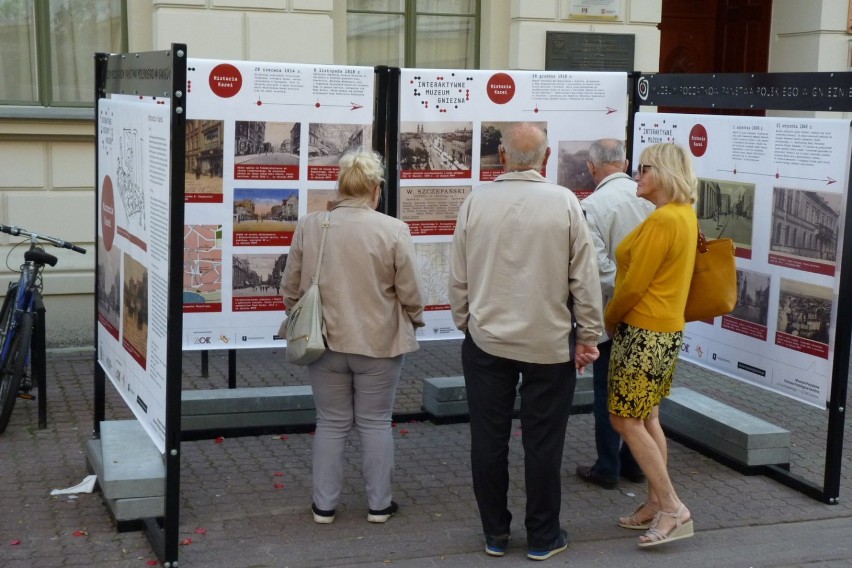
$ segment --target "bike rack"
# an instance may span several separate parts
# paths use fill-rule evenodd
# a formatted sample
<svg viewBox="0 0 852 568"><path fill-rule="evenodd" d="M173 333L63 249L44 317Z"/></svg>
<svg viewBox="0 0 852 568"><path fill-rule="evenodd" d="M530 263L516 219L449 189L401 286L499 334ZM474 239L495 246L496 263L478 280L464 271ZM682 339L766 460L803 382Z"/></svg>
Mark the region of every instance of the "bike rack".
<svg viewBox="0 0 852 568"><path fill-rule="evenodd" d="M33 380L37 386L38 420L38 429L47 429L46 349L46 326L45 308L42 296L37 291L34 295L34 302L36 315L30 348L31 374Z"/></svg>

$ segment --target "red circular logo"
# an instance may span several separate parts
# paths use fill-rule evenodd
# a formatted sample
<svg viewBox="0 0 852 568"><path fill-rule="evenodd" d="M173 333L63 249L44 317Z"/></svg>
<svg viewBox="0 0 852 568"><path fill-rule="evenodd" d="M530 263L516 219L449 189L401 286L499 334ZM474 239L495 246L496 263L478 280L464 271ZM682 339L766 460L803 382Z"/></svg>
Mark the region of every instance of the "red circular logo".
<svg viewBox="0 0 852 568"><path fill-rule="evenodd" d="M241 74L237 68L230 64L218 64L211 72L209 78L209 84L211 91L218 96L224 98L230 98L237 94L240 90L243 82Z"/></svg>
<svg viewBox="0 0 852 568"><path fill-rule="evenodd" d="M706 129L702 125L696 124L691 130L689 136L689 146L690 150L695 157L699 157L703 156L707 149L708 143L708 137Z"/></svg>
<svg viewBox="0 0 852 568"><path fill-rule="evenodd" d="M101 236L103 240L105 250L110 251L113 244L116 230L115 225L115 210L113 186L111 179L108 175L104 177L101 192Z"/></svg>
<svg viewBox="0 0 852 568"><path fill-rule="evenodd" d="M487 94L490 100L496 104L506 104L512 99L515 93L515 83L511 76L505 73L497 73L490 78L487 83Z"/></svg>

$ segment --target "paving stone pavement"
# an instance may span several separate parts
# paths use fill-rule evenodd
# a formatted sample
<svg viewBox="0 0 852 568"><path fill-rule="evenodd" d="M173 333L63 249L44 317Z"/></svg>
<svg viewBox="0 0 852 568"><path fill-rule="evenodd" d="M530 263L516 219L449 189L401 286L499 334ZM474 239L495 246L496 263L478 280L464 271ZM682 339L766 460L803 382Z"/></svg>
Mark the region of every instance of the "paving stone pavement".
<svg viewBox="0 0 852 568"><path fill-rule="evenodd" d="M180 567L380 567L527 566L523 525L524 490L521 434L518 422L510 445L510 505L516 516L508 556L498 560L484 555L477 512L470 485L467 423L435 424L421 419L421 380L427 377L461 375L459 341L423 342L421 350L406 359L397 399L395 498L402 510L385 525L367 524L357 436L351 438L346 483L335 523L316 526L310 514L311 433L284 433L226 438L221 444L209 439L181 443ZM637 532L618 529L613 519L634 509L645 498L644 486L626 482L612 492L582 483L573 474L576 465L592 463L595 455L591 414L572 415L565 447L562 519L572 541L569 550L547 561L550 565L609 567L823 567L852 565L852 473L848 459L844 459L839 505L825 505L766 477L743 475L674 441L670 443L670 469L675 486L695 517L696 537L655 549L642 551L636 547ZM3 568L84 566L93 567L139 567L156 564L154 551L142 531L118 533L99 494L49 496L50 489L74 486L87 475L83 446L93 430L93 352L64 350L48 354L48 427L38 430L36 402L18 401L6 433L0 434L0 562ZM674 381L791 430L793 442L791 472L822 485L827 421L826 412L733 380L688 363L680 364ZM305 369L285 364L281 349L237 352L237 386L265 386L305 384ZM227 388L227 352L209 353L209 375L201 376L201 353L186 352L183 359L183 389ZM106 419L133 418L117 393L108 385ZM843 454L852 447L851 427L847 424Z"/></svg>

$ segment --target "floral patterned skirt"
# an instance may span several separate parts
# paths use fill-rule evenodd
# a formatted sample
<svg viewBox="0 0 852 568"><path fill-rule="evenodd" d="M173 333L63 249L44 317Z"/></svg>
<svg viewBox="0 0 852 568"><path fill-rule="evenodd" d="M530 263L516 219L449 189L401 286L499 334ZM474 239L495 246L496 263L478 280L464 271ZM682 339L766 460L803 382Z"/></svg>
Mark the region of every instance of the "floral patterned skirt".
<svg viewBox="0 0 852 568"><path fill-rule="evenodd" d="M661 400L670 394L672 379L679 354L684 332L657 332L643 329L621 322L617 327L614 335L609 366L608 397L608 409L610 413L621 417L645 419L649 417L653 408L660 404Z"/></svg>

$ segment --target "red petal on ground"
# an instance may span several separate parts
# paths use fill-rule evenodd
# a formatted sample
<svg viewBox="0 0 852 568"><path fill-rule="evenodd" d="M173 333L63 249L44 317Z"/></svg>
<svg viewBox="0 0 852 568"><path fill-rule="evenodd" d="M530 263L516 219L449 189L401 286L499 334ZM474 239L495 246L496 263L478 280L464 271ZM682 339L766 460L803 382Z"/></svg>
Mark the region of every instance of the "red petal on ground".
<svg viewBox="0 0 852 568"><path fill-rule="evenodd" d="M286 486L282 483L275 483L274 486L275 489L281 489L285 487Z"/></svg>
<svg viewBox="0 0 852 568"><path fill-rule="evenodd" d="M273 473L274 478L275 477L283 477L283 472L277 471Z"/></svg>
<svg viewBox="0 0 852 568"><path fill-rule="evenodd" d="M181 540L179 544L182 545L189 545L193 542L191 538L185 538Z"/></svg>
<svg viewBox="0 0 852 568"><path fill-rule="evenodd" d="M10 545L15 546L20 545L21 541L19 539L15 539L10 542Z"/></svg>
<svg viewBox="0 0 852 568"><path fill-rule="evenodd" d="M202 535L207 533L207 529L198 527L195 531L195 534L199 534Z"/></svg>
<svg viewBox="0 0 852 568"><path fill-rule="evenodd" d="M288 440L288 436L286 435L280 435L279 438L280 440L284 440L284 441Z"/></svg>
<svg viewBox="0 0 852 568"><path fill-rule="evenodd" d="M156 566L160 564L159 563L157 560L148 560L146 563L146 565L152 566Z"/></svg>
<svg viewBox="0 0 852 568"><path fill-rule="evenodd" d="M215 443L219 444L224 442L225 438L221 436L216 438L215 437L214 443Z"/></svg>
<svg viewBox="0 0 852 568"><path fill-rule="evenodd" d="M78 530L71 534L73 534L73 536L87 536L88 534L88 532L84 530Z"/></svg>
<svg viewBox="0 0 852 568"><path fill-rule="evenodd" d="M399 430L399 434L402 436L406 436L409 432L409 430L404 428Z"/></svg>

